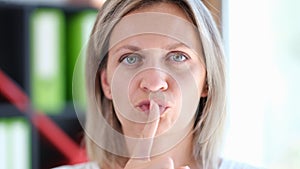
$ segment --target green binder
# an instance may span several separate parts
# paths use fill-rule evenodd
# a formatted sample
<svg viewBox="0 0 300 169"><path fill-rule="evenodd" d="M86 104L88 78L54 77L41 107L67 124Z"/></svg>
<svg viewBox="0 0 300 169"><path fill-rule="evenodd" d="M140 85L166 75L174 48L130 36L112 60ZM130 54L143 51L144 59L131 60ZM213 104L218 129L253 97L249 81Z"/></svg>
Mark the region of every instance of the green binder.
<svg viewBox="0 0 300 169"><path fill-rule="evenodd" d="M31 69L30 71L31 93L30 91L33 107L34 109L42 111L47 113L54 114L60 113L65 104L65 42L65 19L64 15L62 11L58 9L38 8L31 13L30 20L30 65Z"/></svg>
<svg viewBox="0 0 300 169"><path fill-rule="evenodd" d="M21 117L11 117L9 118L0 118L0 168L7 169L32 169L31 158L31 130L29 122L25 118Z"/></svg>
<svg viewBox="0 0 300 169"><path fill-rule="evenodd" d="M9 163L10 169L31 169L31 135L29 122L26 119L22 117L16 117L8 119L7 124L8 122L9 140Z"/></svg>
<svg viewBox="0 0 300 169"><path fill-rule="evenodd" d="M67 91L68 95L67 96L68 100L75 102L77 108L80 108L80 111L84 111L86 103L85 80L84 68L85 64L85 51L89 37L91 33L94 23L96 19L97 11L95 10L86 10L76 13L68 18L67 33L68 31L67 37L68 61L67 68L68 72L67 83Z"/></svg>
<svg viewBox="0 0 300 169"><path fill-rule="evenodd" d="M9 149L8 144L9 140L8 135L9 133L6 121L7 121L6 118L0 118L0 168L6 169L9 168L9 156L8 158L9 153Z"/></svg>

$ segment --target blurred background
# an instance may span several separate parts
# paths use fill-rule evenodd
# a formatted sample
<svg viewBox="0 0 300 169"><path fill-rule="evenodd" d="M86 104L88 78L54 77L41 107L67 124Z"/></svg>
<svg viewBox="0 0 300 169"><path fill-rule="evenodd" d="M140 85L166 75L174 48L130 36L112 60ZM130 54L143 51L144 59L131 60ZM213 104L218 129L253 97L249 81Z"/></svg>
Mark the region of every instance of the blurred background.
<svg viewBox="0 0 300 169"><path fill-rule="evenodd" d="M225 156L259 166L276 169L292 168L295 169L300 167L300 125L299 121L300 113L300 41L300 1L294 0L254 0L250 1L236 0L223 0L224 34L229 63L229 118L229 130L227 134L227 139L224 152Z"/></svg>
<svg viewBox="0 0 300 169"><path fill-rule="evenodd" d="M84 114L74 112L72 97L72 76L82 77L73 73L77 58L86 42L93 25L97 12L103 1L99 0L0 0L0 169L44 169L66 164L71 164L86 161L82 140L83 132L78 119L84 118ZM300 46L300 0L206 0L205 3L211 11L221 30L226 50L228 65L228 111L229 115L225 142L222 157L272 169L300 169L300 163L300 104ZM85 91L77 91L78 97L83 97Z"/></svg>

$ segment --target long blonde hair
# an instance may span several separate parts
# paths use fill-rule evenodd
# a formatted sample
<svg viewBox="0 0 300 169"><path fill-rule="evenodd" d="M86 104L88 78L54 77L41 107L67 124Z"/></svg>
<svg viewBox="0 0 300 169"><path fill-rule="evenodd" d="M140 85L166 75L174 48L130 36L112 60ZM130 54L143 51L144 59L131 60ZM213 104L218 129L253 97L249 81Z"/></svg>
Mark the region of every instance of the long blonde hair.
<svg viewBox="0 0 300 169"><path fill-rule="evenodd" d="M121 126L115 114L112 102L105 97L103 93L99 77L99 73L106 67L107 58L107 54L104 55L100 52L107 52L110 34L114 27L125 15L134 10L160 2L173 3L179 6L188 16L194 23L198 29L202 47L207 77L206 81L208 86L208 96L205 98L201 98L196 115L194 129L194 145L193 154L195 158L206 169L210 168L217 169L219 154L219 147L222 140L222 133L226 112L226 96L225 92L226 88L225 77L225 61L221 38L216 25L210 13L201 0L108 0L100 10L90 38L87 51L86 74L86 80L88 100L88 108L86 118L86 135L85 139L88 153L90 160L96 161L101 165L113 167L115 164L122 165L126 159L104 150L98 146L93 138L106 139L107 142L115 141L115 147L125 146L124 141L111 140L112 137L105 127L97 121L97 110L100 110L103 116L110 125L121 133Z"/></svg>

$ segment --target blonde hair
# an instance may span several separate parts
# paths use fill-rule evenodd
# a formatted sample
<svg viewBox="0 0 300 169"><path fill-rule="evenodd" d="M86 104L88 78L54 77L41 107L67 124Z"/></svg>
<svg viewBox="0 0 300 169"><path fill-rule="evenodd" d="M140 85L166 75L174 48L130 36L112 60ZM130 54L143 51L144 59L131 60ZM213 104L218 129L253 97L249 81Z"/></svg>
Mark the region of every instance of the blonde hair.
<svg viewBox="0 0 300 169"><path fill-rule="evenodd" d="M90 38L87 51L86 80L88 100L88 107L86 119L86 135L85 139L88 153L90 160L96 161L102 166L108 166L112 167L116 164L121 165L125 163L127 158L120 157L102 149L97 144L92 138L97 138L106 139L108 142L115 141L115 147L125 146L124 140L112 140L109 132L97 122L97 113L99 108L106 121L115 129L121 133L121 126L115 114L111 101L106 98L103 93L100 81L100 77L99 73L106 67L107 57L107 53L102 59L101 52L108 52L108 42L110 34L114 27L125 15L134 10L160 2L173 3L177 5L185 11L188 16L192 20L199 31L206 70L206 79L208 87L208 97L200 99L198 109L196 115L194 129L194 145L193 154L195 158L206 169L210 168L214 169L218 168L219 148L222 138L222 132L225 119L226 109L225 92L226 88L225 77L225 61L221 38L216 25L210 13L200 0L111 0L106 2L100 10Z"/></svg>

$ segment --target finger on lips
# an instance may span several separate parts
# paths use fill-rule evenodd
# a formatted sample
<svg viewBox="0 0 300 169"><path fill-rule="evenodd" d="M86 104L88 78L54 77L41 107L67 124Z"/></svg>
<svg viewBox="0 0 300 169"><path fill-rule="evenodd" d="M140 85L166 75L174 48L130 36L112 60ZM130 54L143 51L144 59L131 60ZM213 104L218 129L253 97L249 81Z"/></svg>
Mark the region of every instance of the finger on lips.
<svg viewBox="0 0 300 169"><path fill-rule="evenodd" d="M148 122L146 122L145 126L141 134L138 142L135 147L133 152L132 157L127 163L124 169L161 169L159 168L168 169L175 169L174 166L174 162L172 158L171 157L167 157L161 158L155 160L151 160L151 152L154 138L158 128L160 119L160 113L159 106L155 101L151 100L150 103L150 111L148 119ZM191 169L187 166L182 166L184 167L177 168L180 169Z"/></svg>

